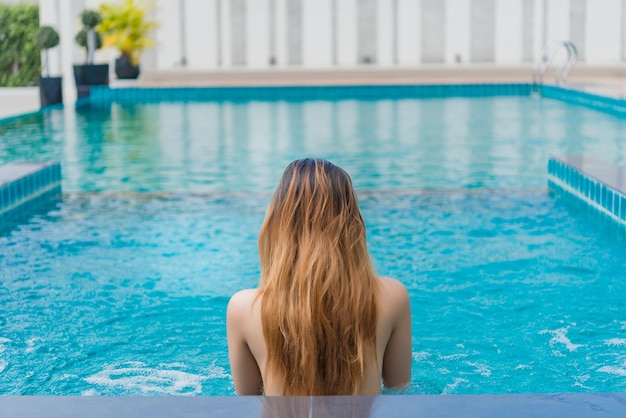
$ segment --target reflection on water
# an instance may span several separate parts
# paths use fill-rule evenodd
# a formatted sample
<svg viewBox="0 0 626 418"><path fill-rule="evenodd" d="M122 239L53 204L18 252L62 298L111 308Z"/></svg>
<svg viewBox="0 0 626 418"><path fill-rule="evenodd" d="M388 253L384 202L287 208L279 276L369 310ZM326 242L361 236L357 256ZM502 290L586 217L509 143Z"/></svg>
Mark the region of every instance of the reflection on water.
<svg viewBox="0 0 626 418"><path fill-rule="evenodd" d="M18 159L60 159L64 170L64 190L70 191L235 191L271 190L288 161L305 156L327 157L350 171L358 188L395 189L522 188L544 187L548 153L590 153L618 163L623 163L625 122L612 116L552 100L527 97L484 98L308 101L194 102L169 102L138 104L112 104L107 107L56 110L0 125L0 162Z"/></svg>

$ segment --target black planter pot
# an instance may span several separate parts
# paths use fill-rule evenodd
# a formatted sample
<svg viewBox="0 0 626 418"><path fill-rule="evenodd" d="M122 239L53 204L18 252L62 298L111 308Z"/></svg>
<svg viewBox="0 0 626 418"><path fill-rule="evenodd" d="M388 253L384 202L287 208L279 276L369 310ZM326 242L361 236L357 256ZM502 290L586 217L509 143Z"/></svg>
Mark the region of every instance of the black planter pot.
<svg viewBox="0 0 626 418"><path fill-rule="evenodd" d="M115 64L115 72L118 79L134 79L138 78L140 71L139 66L134 66L126 56L122 55L120 58L116 59Z"/></svg>
<svg viewBox="0 0 626 418"><path fill-rule="evenodd" d="M91 86L96 85L109 85L109 64L86 64L84 65L73 65L74 73L74 77L76 85L78 98L88 96Z"/></svg>
<svg viewBox="0 0 626 418"><path fill-rule="evenodd" d="M76 85L109 85L109 64L91 64L89 65L73 65Z"/></svg>
<svg viewBox="0 0 626 418"><path fill-rule="evenodd" d="M63 100L62 95L62 77L41 77L40 75L39 79L40 101L42 107L59 103L62 103Z"/></svg>

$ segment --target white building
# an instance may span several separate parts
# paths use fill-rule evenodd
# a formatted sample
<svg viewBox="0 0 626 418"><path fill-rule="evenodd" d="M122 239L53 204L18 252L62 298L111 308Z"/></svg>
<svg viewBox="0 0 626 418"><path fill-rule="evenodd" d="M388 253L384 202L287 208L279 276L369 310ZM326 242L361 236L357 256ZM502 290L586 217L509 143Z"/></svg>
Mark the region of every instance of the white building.
<svg viewBox="0 0 626 418"><path fill-rule="evenodd" d="M305 68L345 68L361 66L396 67L492 65L497 66L528 66L540 57L543 46L550 40L572 40L578 48L579 59L591 66L613 66L626 63L626 0L155 0L154 16L160 25L153 35L158 47L143 54L142 72L158 70L207 71L238 69ZM53 51L52 68L71 80L71 65L83 61L84 53L74 41L80 12L85 8L95 8L101 0L39 0L41 23L56 26L61 34L61 45ZM112 61L115 54L111 51L99 52L99 61Z"/></svg>

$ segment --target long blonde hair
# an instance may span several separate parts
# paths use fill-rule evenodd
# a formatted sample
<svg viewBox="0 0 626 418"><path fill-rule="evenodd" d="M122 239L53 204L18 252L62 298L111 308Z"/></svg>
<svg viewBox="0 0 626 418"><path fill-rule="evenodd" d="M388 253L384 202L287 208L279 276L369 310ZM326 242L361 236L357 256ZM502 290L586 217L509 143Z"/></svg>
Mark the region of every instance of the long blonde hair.
<svg viewBox="0 0 626 418"><path fill-rule="evenodd" d="M285 170L270 205L259 236L261 275L258 295L261 299L261 315L263 331L268 353L265 374L283 380L283 395L356 395L366 374L366 356L376 356L377 293L377 281L367 249L365 225L358 207L357 197L348 173L324 159L304 159L292 162Z"/></svg>

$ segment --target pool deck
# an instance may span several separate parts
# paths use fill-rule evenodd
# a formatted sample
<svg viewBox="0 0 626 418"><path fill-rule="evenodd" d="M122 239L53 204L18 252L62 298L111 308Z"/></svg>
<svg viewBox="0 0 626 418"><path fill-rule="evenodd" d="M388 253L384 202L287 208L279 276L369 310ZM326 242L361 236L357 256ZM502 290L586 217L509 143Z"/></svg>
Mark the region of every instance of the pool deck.
<svg viewBox="0 0 626 418"><path fill-rule="evenodd" d="M13 117L19 115L38 111L40 107L39 94L38 87L18 87L16 88L0 88L0 119Z"/></svg>
<svg viewBox="0 0 626 418"><path fill-rule="evenodd" d="M411 68L399 68L369 67L321 69L316 70L306 69L236 70L210 72L187 70L146 72L139 80L132 82L114 82L111 87L194 87L245 86L294 86L337 85L460 84L527 83L533 83L533 66L500 66L475 64L455 67L450 66L428 65ZM626 99L626 64L622 65L599 67L579 64L570 75L566 86L591 93L617 98ZM548 72L544 78L545 84L554 84L553 76Z"/></svg>
<svg viewBox="0 0 626 418"><path fill-rule="evenodd" d="M144 71L138 80L116 80L111 83L111 87L188 87L251 86L322 86L342 85L461 84L526 83L532 83L532 64L511 66L471 64L473 65L445 66L432 64L415 67L341 67L328 69L276 68L263 70L235 69L212 71L178 70ZM582 62L573 69L566 86L591 93L622 99L626 99L626 64L599 67L586 65ZM39 110L38 87L25 88L0 88L0 119L11 117ZM554 83L549 71L544 78L546 84Z"/></svg>

